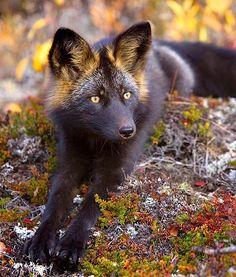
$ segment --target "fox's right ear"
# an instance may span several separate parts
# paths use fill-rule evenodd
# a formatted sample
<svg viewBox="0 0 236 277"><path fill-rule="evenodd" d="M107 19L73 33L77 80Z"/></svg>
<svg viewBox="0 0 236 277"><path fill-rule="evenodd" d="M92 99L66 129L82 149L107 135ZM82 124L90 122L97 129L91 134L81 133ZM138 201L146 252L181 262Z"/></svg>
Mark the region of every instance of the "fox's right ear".
<svg viewBox="0 0 236 277"><path fill-rule="evenodd" d="M91 50L89 45L83 38L73 31L69 29L65 28L59 28L55 34L53 42L48 56L50 68L55 77L67 80L78 78L82 74L88 70L95 61L95 58Z"/></svg>
<svg viewBox="0 0 236 277"><path fill-rule="evenodd" d="M148 51L150 49L152 37L151 39L151 26L149 22L142 22L132 26L128 29L116 37L114 41L114 55L116 63L117 64L129 72L133 75L135 75L143 70L145 64Z"/></svg>

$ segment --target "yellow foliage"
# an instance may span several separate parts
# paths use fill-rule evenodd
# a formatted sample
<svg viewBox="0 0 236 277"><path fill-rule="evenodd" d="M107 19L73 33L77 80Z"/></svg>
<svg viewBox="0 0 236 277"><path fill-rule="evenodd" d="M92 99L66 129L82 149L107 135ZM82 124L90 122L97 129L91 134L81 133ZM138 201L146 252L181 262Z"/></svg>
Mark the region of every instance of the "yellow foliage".
<svg viewBox="0 0 236 277"><path fill-rule="evenodd" d="M232 0L206 0L206 2L207 8L213 12L214 12L219 15L223 16L228 9L230 9L230 8L232 4Z"/></svg>
<svg viewBox="0 0 236 277"><path fill-rule="evenodd" d="M131 1L123 0L96 0L88 2L88 8L90 19L94 26L102 31L106 35L112 35L121 31L132 22L146 19L150 19L156 27L153 31L153 34L162 36L166 39L173 40L189 40L211 41L212 43L234 45L235 44L236 30L236 11L234 8L234 1L230 0L153 0ZM15 73L17 80L22 80L27 65L32 61L33 69L38 72L42 72L47 64L47 59L48 51L51 45L51 40L44 41L50 36L54 35L49 32L43 32L50 22L56 26L56 21L58 17L47 11L45 18L40 18L34 22L27 36L27 41L21 45L25 48L31 43L33 48L38 41L35 49L32 54L28 52L28 58L22 58L16 67ZM13 48L17 45L16 38L19 33L17 28L11 26L11 21L4 19L0 24L0 46ZM63 7L68 3L64 0L53 0L51 4L55 8L55 12L63 12ZM21 53L27 53L27 51L21 51ZM22 30L27 30L28 26ZM24 24L18 24L19 27Z"/></svg>
<svg viewBox="0 0 236 277"><path fill-rule="evenodd" d="M203 26L201 26L199 30L199 40L204 42L205 40L206 42L208 37L207 32L207 28Z"/></svg>
<svg viewBox="0 0 236 277"><path fill-rule="evenodd" d="M15 45L16 47L19 38L18 34L22 31L23 27L18 25L10 18L12 17L8 16L1 15L0 18L0 50L3 46L5 50L6 49L12 49ZM0 4L1 6L1 2L0 0ZM3 51L1 54L2 55Z"/></svg>
<svg viewBox="0 0 236 277"><path fill-rule="evenodd" d="M54 3L58 6L60 7L64 5L65 4L65 0L54 0Z"/></svg>
<svg viewBox="0 0 236 277"><path fill-rule="evenodd" d="M203 1L195 0L185 0L181 1L167 0L167 6L172 13L170 23L173 28L169 32L169 36L173 39L192 39L204 41L208 41L212 38L217 38L219 42L223 42L227 37L231 38L235 37L236 33L236 23L235 16L234 12L232 8L233 4L233 0L207 0Z"/></svg>
<svg viewBox="0 0 236 277"><path fill-rule="evenodd" d="M33 55L33 63L32 65L35 71L39 72L43 71L46 65L47 65L48 58L48 53L50 49L52 43L51 39L50 39L45 42L41 44L36 45L36 47L35 51Z"/></svg>
<svg viewBox="0 0 236 277"><path fill-rule="evenodd" d="M185 0L180 3L177 2L172 0L168 0L170 1L167 1L167 5L171 10L173 12L174 16L172 20L172 25L175 26L176 30L178 30L179 31L175 33L183 34L187 34L186 35L194 33L197 28L198 28L198 14L200 10L200 6L192 0ZM180 36L177 38L181 38L181 35Z"/></svg>
<svg viewBox="0 0 236 277"><path fill-rule="evenodd" d="M124 25L122 23L119 19L121 16L122 11L126 8L127 1L122 0L118 1L113 0L108 2L109 1L103 0L95 0L97 1L92 1L89 7L92 21L95 26L104 30L104 32L108 34L115 31L118 32L122 31L124 29Z"/></svg>
<svg viewBox="0 0 236 277"><path fill-rule="evenodd" d="M27 57L23 58L18 62L18 63L16 67L15 74L17 80L20 81L22 80L23 76L29 61L29 58Z"/></svg>
<svg viewBox="0 0 236 277"><path fill-rule="evenodd" d="M216 32L221 32L222 28L222 24L219 20L216 14L214 13L212 13L212 11L208 9L206 9L204 13L203 22L205 27L209 27L207 28L214 30Z"/></svg>
<svg viewBox="0 0 236 277"><path fill-rule="evenodd" d="M10 111L14 113L20 113L22 110L19 104L15 103L11 103L7 104L4 108L4 109L6 112Z"/></svg>
<svg viewBox="0 0 236 277"><path fill-rule="evenodd" d="M169 0L171 1L167 1L167 4L172 11L175 15L176 17L180 17L184 16L185 12L183 8L182 9L182 5L177 2L173 0Z"/></svg>
<svg viewBox="0 0 236 277"><path fill-rule="evenodd" d="M27 37L29 40L33 39L33 36L34 38L36 32L41 29L45 27L47 24L48 26L49 20L48 18L41 18L35 22L31 28L29 32Z"/></svg>
<svg viewBox="0 0 236 277"><path fill-rule="evenodd" d="M225 17L227 24L229 24L231 26L235 25L235 17L232 11L233 10L227 10L225 13Z"/></svg>

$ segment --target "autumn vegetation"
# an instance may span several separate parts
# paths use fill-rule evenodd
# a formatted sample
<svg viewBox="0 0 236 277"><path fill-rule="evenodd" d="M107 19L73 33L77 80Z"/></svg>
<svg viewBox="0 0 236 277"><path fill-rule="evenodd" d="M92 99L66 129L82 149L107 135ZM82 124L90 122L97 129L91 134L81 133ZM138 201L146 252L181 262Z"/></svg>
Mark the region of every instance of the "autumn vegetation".
<svg viewBox="0 0 236 277"><path fill-rule="evenodd" d="M134 171L117 194L111 194L108 202L96 197L102 214L91 235L85 256L78 267L78 272L84 276L181 276L236 276L236 208L235 171L236 167L235 100L193 98L187 99L182 98L174 91L166 104L166 112L164 118L154 126L153 133L146 145L144 154ZM47 57L52 41L52 36L56 29L63 24L76 30L91 41L120 31L137 21L148 19L152 21L154 37L176 40L199 40L233 48L236 48L236 8L233 0L206 0L202 1L188 0L177 1L169 0L116 1L100 0L89 1L71 0L40 1L39 5L29 1L19 1L18 5L11 1L3 0L0 9L0 113L0 268L2 276L78 276L71 273L59 273L56 268L35 266L20 254L24 241L38 227L50 185L50 179L56 168L56 142L53 126L44 111L44 99L48 80ZM88 184L83 184L74 200L73 210L67 221L68 225L76 212L81 201L88 188ZM35 90L36 96L30 97ZM14 100L20 95L19 101Z"/></svg>

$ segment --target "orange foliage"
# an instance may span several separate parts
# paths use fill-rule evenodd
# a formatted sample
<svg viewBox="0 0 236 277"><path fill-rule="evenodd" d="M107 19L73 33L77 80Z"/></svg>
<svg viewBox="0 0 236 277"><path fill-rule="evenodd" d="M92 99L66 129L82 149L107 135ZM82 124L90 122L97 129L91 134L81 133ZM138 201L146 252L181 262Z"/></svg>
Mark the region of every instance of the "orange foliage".
<svg viewBox="0 0 236 277"><path fill-rule="evenodd" d="M10 49L10 52L18 57L18 62L15 68L15 75L17 80L21 81L27 68L31 65L36 72L44 72L47 62L47 55L53 33L59 25L60 19L65 9L69 8L79 15L82 9L90 29L93 25L98 32L98 37L104 35L112 35L121 31L135 22L143 20L150 20L153 24L153 35L162 38L176 40L197 40L213 42L218 44L236 47L236 10L233 8L234 4L233 0L158 0L143 0L137 1L117 0L95 0L91 1L73 0L69 1L61 0L54 0L50 2L50 10L48 1L42 1L45 10L41 12L35 21L26 20L27 24L18 24L17 16L13 15L3 16L0 20L0 51L8 52L4 49ZM6 59L7 55L3 55L5 64L10 61ZM20 52L17 45L21 45ZM75 26L67 26L73 29Z"/></svg>
<svg viewBox="0 0 236 277"><path fill-rule="evenodd" d="M230 42L235 36L236 32L235 26L236 28L235 14L232 8L233 4L233 0L227 0L223 1L219 0L210 0L200 1L188 0L178 1L168 0L167 5L172 13L171 19L170 23L172 27L169 31L168 35L172 38L177 39L192 39L204 41L211 41L220 42L221 44L225 44L225 41Z"/></svg>

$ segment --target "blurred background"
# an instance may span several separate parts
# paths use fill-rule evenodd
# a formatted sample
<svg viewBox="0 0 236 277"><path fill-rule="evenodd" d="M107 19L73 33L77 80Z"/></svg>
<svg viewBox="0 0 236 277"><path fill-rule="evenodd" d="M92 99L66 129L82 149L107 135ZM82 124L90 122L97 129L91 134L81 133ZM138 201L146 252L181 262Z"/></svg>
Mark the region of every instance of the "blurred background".
<svg viewBox="0 0 236 277"><path fill-rule="evenodd" d="M47 55L51 45L53 35L57 28L62 26L71 28L87 39L91 43L104 36L114 34L121 31L135 22L143 20L152 20L154 36L160 39L179 40L198 40L215 43L215 44L232 48L236 48L236 1L232 0L185 0L179 1L167 0L135 0L131 1L123 0L10 0L1 0L0 7L0 108L6 110L17 110L16 102L30 95L35 95L46 90Z"/></svg>

